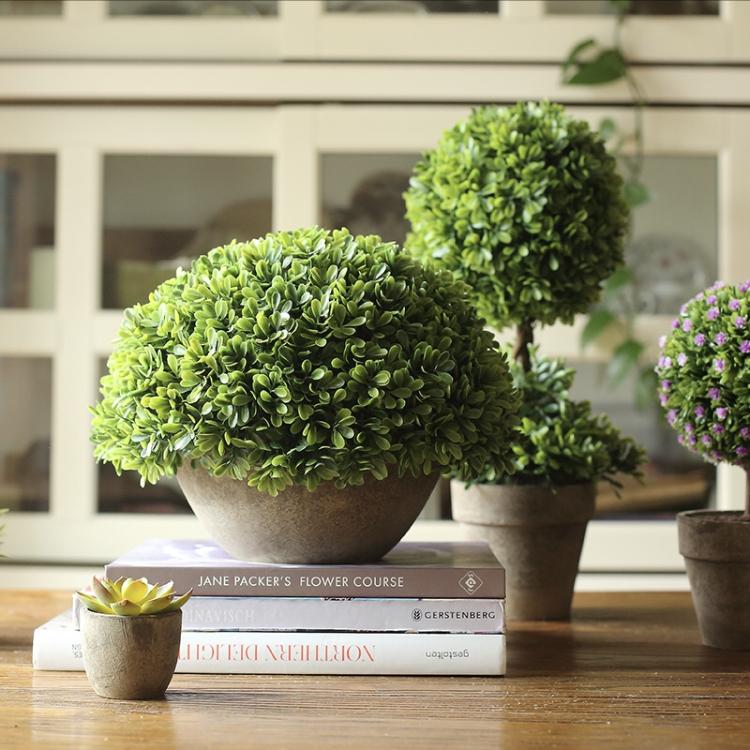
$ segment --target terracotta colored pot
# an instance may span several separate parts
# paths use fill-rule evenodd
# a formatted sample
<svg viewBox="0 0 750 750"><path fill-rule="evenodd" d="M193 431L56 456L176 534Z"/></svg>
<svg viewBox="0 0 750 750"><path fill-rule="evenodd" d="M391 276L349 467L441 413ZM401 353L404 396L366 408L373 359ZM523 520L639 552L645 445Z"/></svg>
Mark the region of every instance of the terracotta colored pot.
<svg viewBox="0 0 750 750"><path fill-rule="evenodd" d="M368 479L361 486L338 489L331 483L324 483L313 492L299 486L290 487L273 497L232 478L212 476L202 469L194 469L185 464L178 471L178 480L191 507L211 537L230 554L240 560L279 563L358 563L378 560L397 544L420 513L437 481L437 475L398 478L392 476L382 480Z"/></svg>
<svg viewBox="0 0 750 750"><path fill-rule="evenodd" d="M129 617L99 614L84 609L81 619L81 632L84 667L91 686L98 695L107 698L134 700L143 700L159 698L164 694L172 678L178 659L181 635L182 611L175 611L161 614Z"/></svg>
<svg viewBox="0 0 750 750"><path fill-rule="evenodd" d="M715 648L745 650L750 649L750 522L739 521L740 512L691 511L678 514L679 551L684 557L691 587L694 606L704 644Z"/></svg>
<svg viewBox="0 0 750 750"><path fill-rule="evenodd" d="M574 585L587 523L594 514L595 488L593 484L573 485L551 489L538 486L508 485L476 485L466 488L463 483L452 481L451 488L453 517L462 524L468 537L487 541L498 559L506 569L506 613L509 618L529 620L556 620L569 618Z"/></svg>

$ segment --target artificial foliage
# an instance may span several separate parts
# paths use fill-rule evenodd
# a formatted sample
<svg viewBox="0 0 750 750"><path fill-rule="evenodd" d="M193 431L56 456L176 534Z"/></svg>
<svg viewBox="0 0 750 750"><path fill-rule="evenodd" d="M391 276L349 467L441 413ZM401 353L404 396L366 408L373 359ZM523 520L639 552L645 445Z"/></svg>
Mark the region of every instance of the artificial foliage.
<svg viewBox="0 0 750 750"><path fill-rule="evenodd" d="M368 477L458 471L472 479L487 465L500 472L511 467L509 444L518 407L506 360L470 303L468 288L449 273L426 267L395 244L373 236L352 236L348 231L313 228L272 234L249 242L235 242L212 250L154 290L147 303L127 309L93 415L92 437L97 458L112 463L117 471L136 470L151 484L189 459L217 476L227 475L273 495L293 483L313 489L328 479L340 487L360 484Z"/></svg>
<svg viewBox="0 0 750 750"><path fill-rule="evenodd" d="M471 287L481 314L498 327L534 323L571 322L577 313L583 313L599 298L601 285L623 262L623 243L628 224L628 211L614 157L608 154L601 137L584 122L570 117L559 104L545 103L519 103L511 107L481 106L445 133L435 149L428 151L416 165L405 199L412 230L406 244L417 257L436 259Z"/></svg>
<svg viewBox="0 0 750 750"><path fill-rule="evenodd" d="M533 347L531 353L531 369L527 371L516 361L511 366L514 381L522 397L520 413L521 420L513 447L514 463L512 476L489 469L480 477L481 482L543 485L552 487L586 483L605 480L619 487L617 474L639 475L639 467L645 459L643 450L630 438L622 436L605 414L593 415L589 401L573 401L569 395L575 373L561 360L541 357Z"/></svg>
<svg viewBox="0 0 750 750"><path fill-rule="evenodd" d="M678 433L680 442L713 463L727 462L749 468L750 464L750 280L738 286L726 285L720 282L699 294L682 306L679 316L673 321L671 331L660 340L661 353L656 370L659 381L659 398L669 422Z"/></svg>
<svg viewBox="0 0 750 750"><path fill-rule="evenodd" d="M192 589L181 595L175 595L173 581L165 584L151 583L145 578L134 579L121 577L113 581L104 577L100 578L95 576L92 581L91 592L77 591L77 596L88 610L101 614L127 616L156 615L179 610L188 600L192 594Z"/></svg>

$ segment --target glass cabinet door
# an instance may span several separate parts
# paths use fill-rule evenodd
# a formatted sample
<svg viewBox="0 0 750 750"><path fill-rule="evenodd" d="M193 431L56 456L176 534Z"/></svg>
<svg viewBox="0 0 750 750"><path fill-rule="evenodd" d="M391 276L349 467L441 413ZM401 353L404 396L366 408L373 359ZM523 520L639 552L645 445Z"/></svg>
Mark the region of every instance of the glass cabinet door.
<svg viewBox="0 0 750 750"><path fill-rule="evenodd" d="M384 240L404 243L409 224L404 215L405 209L403 194L407 188L413 166L419 158L418 154L363 154L324 154L321 158L322 183L320 216L322 225L329 228L347 227L355 234L379 234Z"/></svg>
<svg viewBox="0 0 750 750"><path fill-rule="evenodd" d="M193 258L233 239L242 240L262 235L271 230L272 161L270 157L241 156L153 155L107 155L104 159L102 250L102 308L119 309L148 300L148 294L180 267L188 266Z"/></svg>
<svg viewBox="0 0 750 750"><path fill-rule="evenodd" d="M22 512L45 512L49 510L51 424L52 404L52 367L50 358L0 356L0 424L4 427L0 432L0 507Z"/></svg>
<svg viewBox="0 0 750 750"><path fill-rule="evenodd" d="M720 0L629 0L628 13L632 15L659 16L718 16L720 12ZM546 10L547 14L572 15L589 15L594 14L613 15L617 12L615 3L610 0L546 0Z"/></svg>
<svg viewBox="0 0 750 750"><path fill-rule="evenodd" d="M50 308L54 306L55 223L55 198L56 164L54 156L45 154L0 154L0 308Z"/></svg>
<svg viewBox="0 0 750 750"><path fill-rule="evenodd" d="M108 14L115 17L132 16L273 16L278 14L278 4L276 0L109 0L108 7Z"/></svg>

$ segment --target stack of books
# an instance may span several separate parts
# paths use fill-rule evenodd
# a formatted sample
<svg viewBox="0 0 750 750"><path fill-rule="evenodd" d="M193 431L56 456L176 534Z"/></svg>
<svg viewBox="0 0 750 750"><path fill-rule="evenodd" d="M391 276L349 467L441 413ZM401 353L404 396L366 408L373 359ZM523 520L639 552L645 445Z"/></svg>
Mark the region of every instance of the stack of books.
<svg viewBox="0 0 750 750"><path fill-rule="evenodd" d="M214 673L502 675L505 671L506 655L504 604L506 575L486 544L479 542L422 544L402 542L379 563L360 565L289 565L242 562L232 559L212 542L152 540L110 563L104 570L107 578L130 577L163 583L172 579L178 592L193 588L194 595L183 608L183 630L177 672ZM33 660L36 670L83 670L78 626L83 605L74 597L73 609L38 628L34 633Z"/></svg>

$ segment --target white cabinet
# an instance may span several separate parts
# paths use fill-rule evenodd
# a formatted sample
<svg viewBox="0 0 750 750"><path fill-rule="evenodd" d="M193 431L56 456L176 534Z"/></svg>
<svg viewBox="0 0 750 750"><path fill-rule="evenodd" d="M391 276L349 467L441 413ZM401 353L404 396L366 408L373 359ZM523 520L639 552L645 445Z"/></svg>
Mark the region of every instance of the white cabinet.
<svg viewBox="0 0 750 750"><path fill-rule="evenodd" d="M546 12L545 2L504 0L494 12L471 13L347 11L347 6L308 1L269 3L228 0L224 15L205 15L207 4L185 0L185 16L134 14L153 5L141 0L130 4L90 2L39 5L55 15L11 15L13 3L0 3L0 44L8 61L0 61L0 200L6 223L0 242L0 505L10 505L4 552L19 561L101 562L150 536L197 536L202 532L170 481L148 490L93 465L87 414L124 307L187 259L224 240L308 224L350 224L358 231L377 229L396 240L404 236L399 199L413 161L474 103L544 97L566 101L573 112L596 124L605 115L629 127L627 92L619 87L587 89L560 86L558 64L573 41L610 32L611 18ZM649 238L666 236L690 249L706 275L737 281L750 277L750 76L749 3L721 2L718 15L631 18L628 44L635 60L702 63L698 65L644 65L636 70L650 99L644 124L651 182L666 197L638 218L646 257ZM636 513L591 524L582 562L583 570L680 570L674 522ZM609 356L605 346L581 352L577 325L543 330L539 338L546 353L564 355L588 368ZM652 343L669 325L672 301L661 292L637 327ZM742 476L721 470L716 501L720 508L738 506L742 497ZM459 532L451 521L419 522L411 533L417 538L452 538Z"/></svg>

